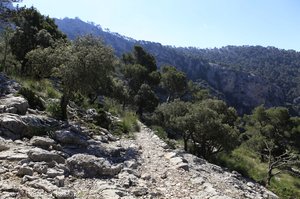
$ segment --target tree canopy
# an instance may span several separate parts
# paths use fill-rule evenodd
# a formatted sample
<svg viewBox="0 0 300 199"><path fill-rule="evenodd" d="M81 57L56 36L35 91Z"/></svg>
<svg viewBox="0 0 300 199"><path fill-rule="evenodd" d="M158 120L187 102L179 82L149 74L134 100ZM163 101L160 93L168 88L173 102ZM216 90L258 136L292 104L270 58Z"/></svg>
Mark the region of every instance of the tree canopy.
<svg viewBox="0 0 300 199"><path fill-rule="evenodd" d="M246 133L249 137L247 143L250 148L251 149L258 153L262 160L268 163L268 170L266 182L267 185L270 185L271 179L275 176L279 174L286 166L290 166L299 162L299 148L295 147L299 140L299 132L293 130L294 126L293 120L289 114L288 110L285 108L279 107L267 109L261 106L259 106L254 110L252 115L247 119L246 129ZM274 169L282 169L277 172L274 173ZM298 140L295 140L296 137Z"/></svg>
<svg viewBox="0 0 300 199"><path fill-rule="evenodd" d="M16 57L22 63L22 67L21 72L26 73L26 65L27 63L26 54L39 46L45 48L51 46L53 42L59 39L64 39L65 35L59 31L53 19L44 16L39 13L34 7L28 8L23 7L15 11L12 20L16 27L16 31L15 32L10 40L10 44L12 52Z"/></svg>

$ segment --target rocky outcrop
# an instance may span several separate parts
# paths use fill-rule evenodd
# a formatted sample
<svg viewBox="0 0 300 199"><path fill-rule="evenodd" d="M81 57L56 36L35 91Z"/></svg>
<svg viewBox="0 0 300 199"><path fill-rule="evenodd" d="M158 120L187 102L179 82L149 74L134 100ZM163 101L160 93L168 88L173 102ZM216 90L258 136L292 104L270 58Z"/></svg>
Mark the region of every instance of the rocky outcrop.
<svg viewBox="0 0 300 199"><path fill-rule="evenodd" d="M79 131L78 130L74 131L71 127L71 129L67 129L59 130L54 132L54 139L60 143L66 145L84 146L86 146L89 144L87 143L88 137Z"/></svg>
<svg viewBox="0 0 300 199"><path fill-rule="evenodd" d="M43 135L49 130L57 128L59 125L58 121L48 117L40 115L29 114L25 115L24 116L15 114L7 113L2 113L4 114L0 114L0 136L1 134L12 139L18 139L24 137L32 137L36 135Z"/></svg>
<svg viewBox="0 0 300 199"><path fill-rule="evenodd" d="M256 198L261 199L266 198L279 198L258 184L242 177L238 172L231 172L221 167L210 164L204 160L179 150L171 150L152 130L141 124L141 132L135 134L135 139L116 139L107 129L97 128L92 130L86 127L78 125L74 122L66 123L61 123L38 112L31 114L24 115L9 113L0 113L0 198L42 198L48 199L59 198L63 199L84 198L119 198L123 199L146 198L178 198L182 199L215 198Z"/></svg>
<svg viewBox="0 0 300 199"><path fill-rule="evenodd" d="M49 162L54 161L58 163L64 163L65 161L65 159L61 156L58 154L54 152L49 152L49 151L38 148L34 148L28 152L28 155L29 159L35 162Z"/></svg>
<svg viewBox="0 0 300 199"><path fill-rule="evenodd" d="M57 148L56 142L52 139L48 137L35 136L31 138L30 143L34 146L40 147L40 148L44 149Z"/></svg>
<svg viewBox="0 0 300 199"><path fill-rule="evenodd" d="M28 104L27 100L22 97L17 97L10 95L4 98L0 98L0 113L13 113L23 115L27 114L26 113L28 108L29 108L29 104Z"/></svg>
<svg viewBox="0 0 300 199"><path fill-rule="evenodd" d="M67 165L69 168L72 174L79 177L90 177L109 176L113 176L117 174L121 171L122 166L121 165L113 166L106 160L103 158L98 158L92 155L78 154L75 155L67 159Z"/></svg>
<svg viewBox="0 0 300 199"><path fill-rule="evenodd" d="M203 73L202 78L214 89L222 93L224 98L227 102L231 106L235 107L240 114L245 113L250 113L252 109L260 105L264 105L267 107L280 106L284 106L284 93L280 87L256 75L238 71L231 70L225 67L215 64L210 64L205 73Z"/></svg>
<svg viewBox="0 0 300 199"><path fill-rule="evenodd" d="M14 80L11 79L3 73L0 73L0 97L10 94L14 94L18 92L18 91L21 87L19 83L18 83Z"/></svg>

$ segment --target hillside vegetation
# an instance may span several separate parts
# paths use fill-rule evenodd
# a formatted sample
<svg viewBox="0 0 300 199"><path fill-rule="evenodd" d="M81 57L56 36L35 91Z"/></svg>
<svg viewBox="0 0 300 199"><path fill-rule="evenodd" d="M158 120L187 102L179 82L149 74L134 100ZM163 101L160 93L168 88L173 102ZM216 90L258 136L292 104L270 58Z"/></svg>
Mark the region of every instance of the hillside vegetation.
<svg viewBox="0 0 300 199"><path fill-rule="evenodd" d="M216 96L220 97L228 103L237 109L239 114L248 113L257 106L264 104L268 107L277 106L284 106L288 108L293 115L299 115L299 98L300 94L299 81L299 73L300 53L292 50L283 50L273 47L251 46L229 46L218 49L207 49L174 47L170 46L164 46L159 43L144 41L139 41L103 29L95 24L83 22L79 18L73 19L66 18L64 19L56 19L56 24L71 40L81 35L91 34L102 37L104 42L114 48L116 54L120 56L124 53L130 51L134 45L140 45L155 57L159 68L164 65L171 65L186 73L189 78L197 82L211 91ZM264 94L251 92L247 93L247 87L251 87L248 81L256 81L258 87L265 87L266 91ZM228 73L234 73L238 76L244 76L242 79L223 85L218 86L218 82L224 82ZM212 70L216 70L216 77L212 78L209 75ZM244 89L244 91L237 88L241 85ZM231 75L230 79L234 79L236 75ZM246 100L250 101L246 103L240 103ZM255 78L250 80L247 76ZM258 98L262 98L259 100L254 100Z"/></svg>
<svg viewBox="0 0 300 199"><path fill-rule="evenodd" d="M1 71L17 79L24 85L18 93L28 100L30 108L42 111L62 122L80 121L81 109L93 108L99 113L93 122L83 122L92 129L105 128L120 136L127 135L138 129L137 118L146 124L160 130L159 134L172 146L181 148L185 151L213 162L222 164L232 169L237 169L273 190L281 196L287 198L300 198L300 194L296 191L299 181L298 177L300 141L300 117L294 117L286 107L273 107L274 104L280 105L281 100L270 101L270 95L281 89L286 89L286 85L273 85L268 78L251 76L250 71L237 70L216 61L212 64L208 56L202 58L197 50L170 47L150 42L137 41L104 31L92 24L83 24L88 32L92 26L95 32L102 33L105 44L98 35L84 35L71 40L59 30L53 19L42 15L34 8L18 8L9 15L10 23L4 24L0 39ZM227 104L233 105L247 107L249 114L242 115L243 111L238 111ZM254 172L244 163L250 159L260 173ZM244 99L251 95L249 104L238 103L240 99ZM269 89L255 92L256 86ZM68 34L78 35L85 32L73 32L69 30ZM220 94L226 101L216 98L216 93ZM241 88L249 88L250 92L241 92ZM73 26L74 29L79 19L75 19ZM256 94L263 99L257 102ZM116 56L113 49L117 45ZM289 184L285 183L288 179L292 179ZM263 100L267 107L260 104ZM249 149L250 153L243 153ZM120 120L113 117L123 118Z"/></svg>

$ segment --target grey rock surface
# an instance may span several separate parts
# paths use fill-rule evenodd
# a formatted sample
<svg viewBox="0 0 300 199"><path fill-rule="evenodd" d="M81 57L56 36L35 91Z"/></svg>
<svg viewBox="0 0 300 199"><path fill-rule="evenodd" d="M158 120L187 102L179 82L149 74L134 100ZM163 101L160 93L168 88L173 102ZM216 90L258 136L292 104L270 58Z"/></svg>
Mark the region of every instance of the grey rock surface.
<svg viewBox="0 0 300 199"><path fill-rule="evenodd" d="M30 159L31 160L35 162L49 162L54 161L58 163L64 163L65 161L65 159L61 156L59 154L38 148L34 148L28 152L28 156Z"/></svg>
<svg viewBox="0 0 300 199"><path fill-rule="evenodd" d="M79 177L90 177L109 176L113 176L117 174L121 171L122 167L121 165L114 166L109 163L108 161L103 158L99 158L95 156L91 155L81 154L77 154L67 159L67 164L72 174Z"/></svg>
<svg viewBox="0 0 300 199"><path fill-rule="evenodd" d="M0 113L5 113L5 112L9 113L13 113L17 114L24 115L26 114L27 110L29 107L28 101L25 98L18 96L9 95L5 97L0 99Z"/></svg>

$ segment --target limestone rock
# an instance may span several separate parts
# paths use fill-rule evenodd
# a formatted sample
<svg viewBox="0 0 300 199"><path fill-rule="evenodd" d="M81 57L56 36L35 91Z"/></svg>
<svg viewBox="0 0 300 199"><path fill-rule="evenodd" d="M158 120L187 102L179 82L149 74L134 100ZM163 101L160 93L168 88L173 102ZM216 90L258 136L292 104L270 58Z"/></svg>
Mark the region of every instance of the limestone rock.
<svg viewBox="0 0 300 199"><path fill-rule="evenodd" d="M121 197L127 195L124 192L117 189L106 189L102 191L101 196L106 199L106 198L109 199L120 199Z"/></svg>
<svg viewBox="0 0 300 199"><path fill-rule="evenodd" d="M6 130L8 130L8 132L4 131L5 136L8 136L14 139L20 138L25 133L27 129L27 125L24 123L19 115L7 113L5 113L0 115L0 128L2 128Z"/></svg>
<svg viewBox="0 0 300 199"><path fill-rule="evenodd" d="M38 162L34 164L33 169L34 171L40 174L44 174L47 173L48 167L48 166L39 162Z"/></svg>
<svg viewBox="0 0 300 199"><path fill-rule="evenodd" d="M32 176L33 174L33 169L27 166L23 166L19 168L17 175L21 177L26 176L24 175Z"/></svg>
<svg viewBox="0 0 300 199"><path fill-rule="evenodd" d="M225 93L225 98L231 100L227 100L230 106L232 102L237 102L240 104L234 104L236 109L240 113L246 113L250 111L257 106L263 104L267 107L282 106L284 101L284 94L281 88L275 84L259 76L255 76L255 75L244 72L232 70L222 66L218 64L213 64L211 63L206 72L204 80L212 87L222 93Z"/></svg>
<svg viewBox="0 0 300 199"><path fill-rule="evenodd" d="M5 130L7 131L3 131L5 136L7 136L13 139L17 139L23 137L32 137L35 135L39 135L43 134L48 130L57 126L58 126L58 122L56 120L43 116L33 115L29 114L22 116L15 114L8 113L4 113L0 115L0 128Z"/></svg>
<svg viewBox="0 0 300 199"><path fill-rule="evenodd" d="M9 95L4 98L1 99L0 102L1 107L0 110L1 113L13 113L17 114L24 115L26 114L27 110L29 107L28 101L22 97L18 97L11 95Z"/></svg>
<svg viewBox="0 0 300 199"><path fill-rule="evenodd" d="M28 182L28 185L32 187L37 189L41 189L49 193L50 193L58 189L59 188L48 181L43 179L38 179L30 182Z"/></svg>
<svg viewBox="0 0 300 199"><path fill-rule="evenodd" d="M19 83L18 83L14 80L12 80L7 76L3 73L0 73L0 96L3 95L12 94L17 93L20 88L21 88Z"/></svg>
<svg viewBox="0 0 300 199"><path fill-rule="evenodd" d="M113 176L117 174L121 171L121 165L113 166L107 161L103 158L99 158L92 155L81 154L77 154L67 159L67 164L72 174L79 177L90 177L109 176Z"/></svg>
<svg viewBox="0 0 300 199"><path fill-rule="evenodd" d="M59 169L57 169L49 168L47 171L46 175L50 178L54 178L54 177L63 175L64 173L64 171Z"/></svg>
<svg viewBox="0 0 300 199"><path fill-rule="evenodd" d="M148 189L144 187L138 187L140 188L136 188L132 191L134 195L139 197L142 196L146 195L148 193Z"/></svg>
<svg viewBox="0 0 300 199"><path fill-rule="evenodd" d="M46 137L35 136L31 138L30 143L34 146L35 146L45 149L49 149L50 146L54 146L55 145L55 141L53 139Z"/></svg>
<svg viewBox="0 0 300 199"><path fill-rule="evenodd" d="M0 152L3 151L10 149L9 148L7 141L0 137Z"/></svg>
<svg viewBox="0 0 300 199"><path fill-rule="evenodd" d="M73 145L85 146L89 145L87 143L88 137L84 135L77 132L72 131L72 130L67 129L65 130L59 130L54 133L54 137L58 142L62 144Z"/></svg>
<svg viewBox="0 0 300 199"><path fill-rule="evenodd" d="M54 199L74 199L75 197L74 192L70 191L71 190L60 189L59 190L55 190L52 195L56 198Z"/></svg>
<svg viewBox="0 0 300 199"><path fill-rule="evenodd" d="M54 179L55 185L59 187L63 187L64 185L65 180L65 176L63 175L59 176L56 176Z"/></svg>
<svg viewBox="0 0 300 199"><path fill-rule="evenodd" d="M52 118L50 118L46 116L38 115L28 114L24 116L21 116L22 121L28 126L27 129L27 130L23 136L30 137L30 138L37 135L42 135L46 133L49 129L54 129L58 127L59 126L59 122L56 120Z"/></svg>
<svg viewBox="0 0 300 199"><path fill-rule="evenodd" d="M45 162L49 162L54 161L58 163L64 163L65 161L65 159L61 156L53 152L51 152L38 148L34 148L28 152L28 156L31 160L36 162L40 162L44 161Z"/></svg>

